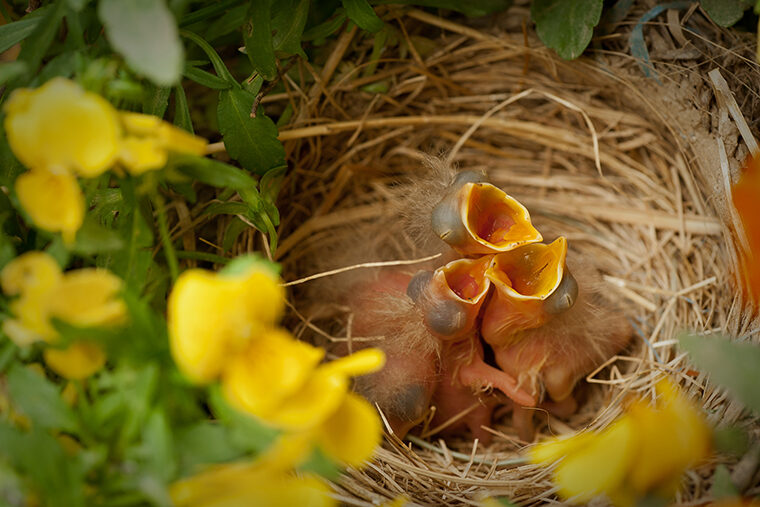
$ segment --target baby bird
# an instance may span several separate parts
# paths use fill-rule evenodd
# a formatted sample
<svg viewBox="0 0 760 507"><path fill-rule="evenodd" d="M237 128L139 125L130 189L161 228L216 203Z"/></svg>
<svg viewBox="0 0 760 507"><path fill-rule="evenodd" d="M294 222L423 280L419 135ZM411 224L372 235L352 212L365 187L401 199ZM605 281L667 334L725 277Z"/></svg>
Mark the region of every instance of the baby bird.
<svg viewBox="0 0 760 507"><path fill-rule="evenodd" d="M395 434L401 438L422 420L427 411L440 376L440 344L429 332L423 321L421 313L406 294L412 276L400 270L384 269L372 272L366 279L356 283L350 288L348 302L354 317L351 330L353 335L376 338L368 342L362 342L358 348L370 346L381 348L386 353L386 364L379 372L356 378L355 389L382 411Z"/></svg>

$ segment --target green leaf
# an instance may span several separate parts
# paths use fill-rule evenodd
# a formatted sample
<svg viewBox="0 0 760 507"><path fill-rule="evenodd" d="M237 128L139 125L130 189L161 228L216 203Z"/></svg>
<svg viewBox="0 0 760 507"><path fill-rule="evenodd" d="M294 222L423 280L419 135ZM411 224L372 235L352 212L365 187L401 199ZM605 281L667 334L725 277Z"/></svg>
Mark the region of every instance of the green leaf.
<svg viewBox="0 0 760 507"><path fill-rule="evenodd" d="M144 114L148 114L163 118L168 107L169 96L172 88L153 85L146 86L146 91L142 106L142 111Z"/></svg>
<svg viewBox="0 0 760 507"><path fill-rule="evenodd" d="M187 78L205 87L218 90L223 90L231 88L233 85L228 81L208 72L193 66L187 66L182 74Z"/></svg>
<svg viewBox="0 0 760 507"><path fill-rule="evenodd" d="M233 446L256 454L262 452L272 445L275 439L279 434L278 430L266 426L252 417L237 411L226 402L219 386L215 385L210 388L209 404L212 412L228 429L230 440Z"/></svg>
<svg viewBox="0 0 760 507"><path fill-rule="evenodd" d="M208 41L213 41L223 36L233 32L239 29L245 18L248 9L248 5L242 4L230 9L219 18L209 25L207 29L203 34L204 39Z"/></svg>
<svg viewBox="0 0 760 507"><path fill-rule="evenodd" d="M171 431L164 412L162 408L153 408L142 429L142 437L140 445L131 447L131 457L135 458L142 463L143 467L150 475L161 479L162 483L167 483L174 475L176 471L173 442Z"/></svg>
<svg viewBox="0 0 760 507"><path fill-rule="evenodd" d="M374 10L366 0L340 0L348 17L361 28L373 33L377 32L383 28L384 24L382 20L377 15Z"/></svg>
<svg viewBox="0 0 760 507"><path fill-rule="evenodd" d="M563 59L573 59L578 57L588 45L593 33L593 29L599 22L602 10L603 0L577 0L573 1L559 0L534 0L531 6L531 18L535 22L538 36L547 46L555 50Z"/></svg>
<svg viewBox="0 0 760 507"><path fill-rule="evenodd" d="M19 410L30 418L34 427L75 432L78 425L73 412L60 396L58 387L42 375L31 369L15 363L9 370L7 376L9 394L14 404Z"/></svg>
<svg viewBox="0 0 760 507"><path fill-rule="evenodd" d="M710 374L711 381L724 388L757 414L760 414L760 384L756 380L756 374L760 365L760 347L746 343L736 343L719 336L703 337L692 335L681 335L679 339L681 347L688 352L693 363L699 368Z"/></svg>
<svg viewBox="0 0 760 507"><path fill-rule="evenodd" d="M101 253L118 251L124 248L125 244L118 232L107 228L100 224L95 216L88 214L85 218L82 226L77 233L76 238L76 242L73 247L73 251L82 255L93 255Z"/></svg>
<svg viewBox="0 0 760 507"><path fill-rule="evenodd" d="M205 208L202 214L211 216L215 216L221 214L231 214L229 215L245 214L249 211L249 207L247 204L240 202L214 202Z"/></svg>
<svg viewBox="0 0 760 507"><path fill-rule="evenodd" d="M22 432L0 421L0 446L3 456L7 457L13 466L19 470L25 478L31 480L41 497L41 504L47 507L79 507L84 505L84 469L79 459L67 455L56 438L42 428L34 427L28 432Z"/></svg>
<svg viewBox="0 0 760 507"><path fill-rule="evenodd" d="M255 180L246 172L238 168L209 158L177 154L172 157L171 162L176 165L181 172L204 183L221 188L232 188L236 190L242 189L250 187L255 188L256 184Z"/></svg>
<svg viewBox="0 0 760 507"><path fill-rule="evenodd" d="M220 424L210 421L202 421L179 431L176 440L176 448L182 475L189 474L195 471L199 466L214 463L229 461L242 455L243 451L234 444L230 437L228 429Z"/></svg>
<svg viewBox="0 0 760 507"><path fill-rule="evenodd" d="M66 0L67 2L68 7L74 11L77 12L81 11L88 2L89 4L89 0Z"/></svg>
<svg viewBox="0 0 760 507"><path fill-rule="evenodd" d="M476 0L472 1L450 0L373 0L372 3L376 5L385 4L396 4L411 5L451 10L462 13L469 17L481 17L505 10L511 6L513 0Z"/></svg>
<svg viewBox="0 0 760 507"><path fill-rule="evenodd" d="M247 230L250 226L244 222L238 217L234 217L229 223L224 233L222 241L222 248L224 252L229 252L233 247L237 239L243 231ZM246 213L248 210L248 206L243 205L246 207Z"/></svg>
<svg viewBox="0 0 760 507"><path fill-rule="evenodd" d="M254 69L268 80L273 80L277 75L276 58L274 52L271 23L271 0L251 0L249 7L246 23L243 28L243 36L247 55Z"/></svg>
<svg viewBox="0 0 760 507"><path fill-rule="evenodd" d="M10 62L5 62L0 65L0 85L2 85L17 78L18 77L23 75L28 72L29 68L28 64L23 61L14 61Z"/></svg>
<svg viewBox="0 0 760 507"><path fill-rule="evenodd" d="M46 11L44 15L32 32L25 40L20 51L17 60L26 62L31 71L36 71L58 32L58 29L62 21L65 10L65 4L63 0L56 0L50 9Z"/></svg>
<svg viewBox="0 0 760 507"><path fill-rule="evenodd" d="M257 254L248 254L237 257L229 262L219 273L225 276L235 276L247 272L251 269L257 269L268 272L275 277L279 277L281 272L281 266Z"/></svg>
<svg viewBox="0 0 760 507"><path fill-rule="evenodd" d="M37 9L23 18L11 23L0 26L0 52L3 52L20 42L30 35L50 11L53 8L49 5Z"/></svg>
<svg viewBox="0 0 760 507"><path fill-rule="evenodd" d="M250 117L251 108L255 97L251 94L242 90L220 91L218 110L218 122L228 154L248 170L260 174L265 174L270 170L285 165L285 154L283 146L277 138L278 133L275 124L260 110L254 119Z"/></svg>
<svg viewBox="0 0 760 507"><path fill-rule="evenodd" d="M713 477L713 483L710 492L710 496L715 500L726 498L738 497L741 494L731 480L731 476L727 467L723 464L719 464L716 468Z"/></svg>
<svg viewBox="0 0 760 507"><path fill-rule="evenodd" d="M319 447L314 447L311 453L305 462L298 467L300 471L314 473L328 480L332 480L333 481L339 479L341 472L340 466L328 456L324 454Z"/></svg>
<svg viewBox="0 0 760 507"><path fill-rule="evenodd" d="M211 45L202 38L196 34L186 30L180 32L182 36L189 39L200 47L206 54L211 62L218 77L224 80L232 87L241 87L235 78L230 73L226 66L221 58Z"/></svg>
<svg viewBox="0 0 760 507"><path fill-rule="evenodd" d="M700 0L701 5L712 21L721 26L728 27L733 25L743 17L745 6L742 0Z"/></svg>
<svg viewBox="0 0 760 507"><path fill-rule="evenodd" d="M739 456L743 455L747 450L749 446L749 440L747 432L737 427L730 426L717 429L713 432L713 447L717 452Z"/></svg>
<svg viewBox="0 0 760 507"><path fill-rule="evenodd" d="M309 41L323 39L335 33L344 23L347 17L344 9L337 9L333 17L332 17L326 21L305 31L302 36L302 41ZM390 0L391 2L396 3L394 0Z"/></svg>
<svg viewBox="0 0 760 507"><path fill-rule="evenodd" d="M272 28L274 32L272 42L275 51L283 53L287 55L298 55L305 59L306 57L301 45L301 39L307 19L309 10L310 0L281 0L272 4Z"/></svg>
<svg viewBox="0 0 760 507"><path fill-rule="evenodd" d="M123 56L130 67L160 86L171 86L177 84L180 78L184 60L184 50L178 35L177 24L164 0L99 0L98 14L104 26L107 37L113 48Z"/></svg>
<svg viewBox="0 0 760 507"><path fill-rule="evenodd" d="M181 85L174 88L175 105L174 124L180 128L194 135L194 132L189 107L184 89Z"/></svg>

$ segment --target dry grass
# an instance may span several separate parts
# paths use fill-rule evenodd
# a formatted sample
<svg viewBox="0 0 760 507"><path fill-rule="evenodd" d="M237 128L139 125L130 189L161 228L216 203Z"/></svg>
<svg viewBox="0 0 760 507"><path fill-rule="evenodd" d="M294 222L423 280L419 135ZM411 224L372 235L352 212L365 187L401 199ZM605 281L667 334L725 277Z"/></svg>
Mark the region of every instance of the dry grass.
<svg viewBox="0 0 760 507"><path fill-rule="evenodd" d="M485 169L492 181L526 205L546 238L561 233L568 238L573 256L593 259L636 332L632 346L588 376L587 401L568 422L546 417L540 427L542 435L559 434L586 427L601 428L615 418L629 393L651 396L655 382L667 374L678 380L692 398L702 404L714 424L747 423L747 415L721 392L706 384L704 374L690 370L674 339L681 330L726 334L758 343L758 325L735 289L733 279L738 253L731 208L726 206L727 182L735 178L760 111L757 69L749 40L719 30L703 17L695 8L658 17L644 30L661 84L644 77L625 45L630 24L649 7L640 6L587 57L570 63L559 59L522 26L528 10L519 6L487 23L467 26L418 11L388 11L404 46L384 53L375 71L365 76L373 41L350 29L342 33L321 62L300 64L300 79L286 78L287 93L264 100L275 111L291 103L294 120L281 131L291 167L280 197L282 240L274 258L283 264L286 279L293 280L313 274L318 267L381 261L358 240L355 252L325 260L332 239L380 219L395 207L392 201L405 193L426 154L444 153L462 169ZM463 437L445 440L434 436L403 443L390 434L373 464L361 471L350 470L335 487L337 497L349 505L376 505L401 494L426 506L474 504L484 495L505 495L524 505L556 501L547 471L519 461L523 443L516 439L506 417L493 421L494 442L487 447ZM340 330L314 321L307 282L294 287L292 321L299 336L322 343L347 339ZM722 457L688 474L678 501L696 505L706 500L715 463L724 460L731 469L736 463ZM724 100L716 101L707 71L720 69L750 126L740 134ZM402 261L430 254L402 234L383 238ZM236 247L242 252L253 248L259 236L249 230ZM408 42L424 36L435 42L432 54ZM387 94L362 92L363 85L387 83Z"/></svg>

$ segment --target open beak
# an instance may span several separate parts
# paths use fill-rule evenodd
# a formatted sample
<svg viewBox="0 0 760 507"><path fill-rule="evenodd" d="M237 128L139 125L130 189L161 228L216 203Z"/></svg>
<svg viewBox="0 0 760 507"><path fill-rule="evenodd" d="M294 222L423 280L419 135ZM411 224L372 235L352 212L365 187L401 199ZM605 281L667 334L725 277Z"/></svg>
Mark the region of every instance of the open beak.
<svg viewBox="0 0 760 507"><path fill-rule="evenodd" d="M498 188L488 183L466 182L458 186L454 186L447 196L433 209L431 222L433 229L446 243L463 255L489 254L510 251L520 246L541 241L543 236L532 226L528 210L516 200Z"/></svg>
<svg viewBox="0 0 760 507"><path fill-rule="evenodd" d="M511 251L495 255L492 263L486 272L486 277L494 284L495 292L484 311L481 329L483 338L492 345L504 345L512 342L516 339L515 334L522 330L534 328L543 324L553 315L564 312L574 305L578 292L578 285L566 266L567 243L565 237L560 237L550 244L530 244Z"/></svg>
<svg viewBox="0 0 760 507"><path fill-rule="evenodd" d="M432 274L421 273L413 278L407 292L423 311L425 322L430 331L443 339L453 339L461 337L474 329L476 319L484 302L491 285L486 273L492 261L492 256L485 256L477 259L461 259L453 261L435 270ZM418 286L424 284L423 288Z"/></svg>

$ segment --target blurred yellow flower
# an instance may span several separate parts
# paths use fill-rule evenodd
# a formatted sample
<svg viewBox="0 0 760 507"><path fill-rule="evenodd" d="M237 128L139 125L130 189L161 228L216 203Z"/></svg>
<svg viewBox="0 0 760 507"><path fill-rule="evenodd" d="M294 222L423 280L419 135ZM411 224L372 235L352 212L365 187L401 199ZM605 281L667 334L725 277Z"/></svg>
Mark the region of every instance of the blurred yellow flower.
<svg viewBox="0 0 760 507"><path fill-rule="evenodd" d="M10 146L17 158L32 171L18 177L15 187L20 203L37 227L52 232L61 232L67 243L72 243L83 221L85 210L84 198L75 176L90 178L100 175L119 162L132 174L138 175L165 166L169 151L201 155L205 153L207 142L154 116L118 111L107 101L98 95L84 90L78 84L58 76L36 89L18 89L12 93L5 106L5 129Z"/></svg>
<svg viewBox="0 0 760 507"><path fill-rule="evenodd" d="M61 376L68 379L83 379L88 377L100 370L104 366L106 359L105 354L100 346L96 343L85 341L78 341L73 343L64 349L60 349L49 347L44 350L43 355L45 362L49 368Z"/></svg>
<svg viewBox="0 0 760 507"><path fill-rule="evenodd" d="M336 501L329 496L329 487L320 479L311 475L297 476L293 473L265 462L252 462L250 463L233 463L213 466L198 474L175 482L170 487L169 493L175 507L233 507L249 505L256 505L276 507L305 506L322 507L337 505Z"/></svg>
<svg viewBox="0 0 760 507"><path fill-rule="evenodd" d="M246 353L234 358L222 378L224 393L233 406L258 418L267 424L285 431L277 451L301 456L292 460L305 459L314 444L334 460L356 467L369 458L379 442L382 429L379 418L374 408L362 398L348 391L350 377L376 371L384 364L384 354L378 349L366 349L332 362L317 366L323 354L322 350L296 340L285 331L276 331L265 335L252 343Z"/></svg>
<svg viewBox="0 0 760 507"><path fill-rule="evenodd" d="M61 232L66 244L73 244L76 234L83 222L85 211L85 204L83 195L76 178L70 172L54 172L42 169L36 169L20 175L15 181L15 189L20 203L37 227L52 232Z"/></svg>
<svg viewBox="0 0 760 507"><path fill-rule="evenodd" d="M277 322L284 310L284 291L275 276L260 266L253 265L244 272L237 274L219 274L199 269L187 270L180 275L168 299L167 315L172 355L181 371L189 378L198 383L207 383L218 377L229 362L239 354L253 338L258 337Z"/></svg>
<svg viewBox="0 0 760 507"><path fill-rule="evenodd" d="M116 111L110 103L98 95L84 90L72 81L57 77L34 89L17 89L10 96L5 106L5 129L10 146L14 153L23 164L32 169L54 171L71 171L82 176L91 177L101 174L112 166L119 151L120 128Z"/></svg>
<svg viewBox="0 0 760 507"><path fill-rule="evenodd" d="M9 296L20 296L10 303L9 307L15 319L4 319L3 324L3 330L18 346L24 346L40 340L51 341L55 339L56 333L49 321L47 307L50 293L59 285L63 275L57 262L50 256L42 252L31 251L19 256L5 266L0 273L0 285L4 293Z"/></svg>
<svg viewBox="0 0 760 507"><path fill-rule="evenodd" d="M95 327L119 325L125 322L127 313L126 306L119 294L122 289L122 280L105 269L87 268L63 273L54 259L47 254L40 252L27 252L7 264L0 273L0 284L7 295L19 296L8 305L14 318L3 321L3 331L21 347L40 340L54 345L60 338L51 323L51 318L57 318L71 325L81 327ZM98 343L77 341L63 349L49 348L44 351L45 361L52 370L67 378L85 378L101 368L105 361L105 356Z"/></svg>
<svg viewBox="0 0 760 507"><path fill-rule="evenodd" d="M138 175L150 170L158 169L164 166L168 158L168 152L186 153L197 155L202 155L206 152L207 141L168 123L154 116L128 112L120 112L120 118L126 132L126 136L122 142L120 157L121 162L131 174Z"/></svg>
<svg viewBox="0 0 760 507"><path fill-rule="evenodd" d="M654 406L642 400L635 401L623 415L602 432L582 433L570 437L551 440L534 446L528 454L532 462L547 465L561 459L554 472L554 478L563 499L579 503L584 503L599 495L605 495L617 506L631 506L639 499L651 494L668 500L676 493L683 471L708 456L710 450L711 432L698 409L681 395L675 385L664 379L655 387L658 397Z"/></svg>

